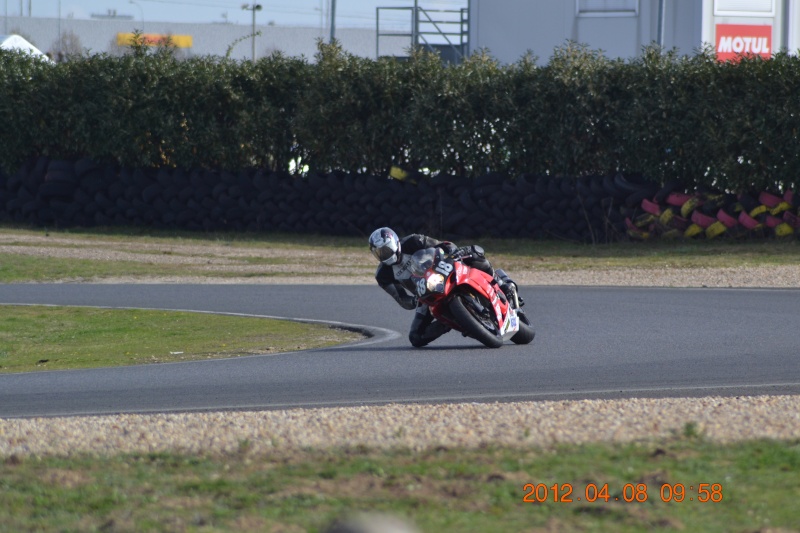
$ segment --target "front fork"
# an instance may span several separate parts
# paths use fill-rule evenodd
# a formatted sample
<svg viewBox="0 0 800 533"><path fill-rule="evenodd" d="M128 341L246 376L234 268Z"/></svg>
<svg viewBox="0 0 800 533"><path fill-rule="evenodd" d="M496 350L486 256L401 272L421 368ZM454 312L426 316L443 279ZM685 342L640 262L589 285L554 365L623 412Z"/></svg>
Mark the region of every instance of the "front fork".
<svg viewBox="0 0 800 533"><path fill-rule="evenodd" d="M496 269L495 272L496 277L500 280L506 285L511 288L510 293L510 302L511 306L515 309L519 309L520 305L517 287L516 283L511 279L503 269Z"/></svg>

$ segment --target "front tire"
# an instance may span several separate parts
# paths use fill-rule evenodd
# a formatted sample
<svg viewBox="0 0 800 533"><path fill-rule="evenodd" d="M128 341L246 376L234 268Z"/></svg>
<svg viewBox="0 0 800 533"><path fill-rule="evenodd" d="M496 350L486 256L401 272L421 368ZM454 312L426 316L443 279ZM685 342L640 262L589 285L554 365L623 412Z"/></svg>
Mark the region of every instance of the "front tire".
<svg viewBox="0 0 800 533"><path fill-rule="evenodd" d="M458 294L450 302L449 309L455 320L461 327L462 331L469 336L477 340L489 348L498 348L502 346L503 340L495 324L493 332L488 329L489 322L489 317L485 317L479 314L475 308L473 302L464 301L475 296Z"/></svg>
<svg viewBox="0 0 800 533"><path fill-rule="evenodd" d="M511 339L512 342L516 344L529 344L534 340L535 332L529 319L525 314L525 313L518 309L517 311L519 323L519 330Z"/></svg>

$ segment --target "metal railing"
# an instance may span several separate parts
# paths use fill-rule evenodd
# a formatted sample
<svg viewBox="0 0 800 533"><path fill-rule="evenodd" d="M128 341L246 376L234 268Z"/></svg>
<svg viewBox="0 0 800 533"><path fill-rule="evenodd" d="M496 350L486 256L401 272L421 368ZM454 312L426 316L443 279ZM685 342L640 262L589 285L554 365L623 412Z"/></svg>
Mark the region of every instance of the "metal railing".
<svg viewBox="0 0 800 533"><path fill-rule="evenodd" d="M456 10L428 10L418 7L376 7L376 58L381 57L381 38L408 38L409 48L414 48L420 46L432 51L438 51L442 56L443 60L459 64L468 54L469 14L468 8ZM381 15L388 12L408 12L409 18L404 22L408 25L401 29L386 29L386 22L384 18L384 28L381 27Z"/></svg>

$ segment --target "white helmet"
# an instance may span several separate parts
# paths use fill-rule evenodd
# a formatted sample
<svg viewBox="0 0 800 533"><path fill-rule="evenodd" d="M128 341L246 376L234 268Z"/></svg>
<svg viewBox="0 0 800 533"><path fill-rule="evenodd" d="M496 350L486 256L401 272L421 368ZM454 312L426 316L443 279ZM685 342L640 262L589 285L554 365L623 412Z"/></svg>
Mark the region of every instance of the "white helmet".
<svg viewBox="0 0 800 533"><path fill-rule="evenodd" d="M386 265L392 265L398 262L401 254L400 245L400 241L396 233L391 229L387 227L382 227L374 231L370 236L369 241L371 253L382 263Z"/></svg>

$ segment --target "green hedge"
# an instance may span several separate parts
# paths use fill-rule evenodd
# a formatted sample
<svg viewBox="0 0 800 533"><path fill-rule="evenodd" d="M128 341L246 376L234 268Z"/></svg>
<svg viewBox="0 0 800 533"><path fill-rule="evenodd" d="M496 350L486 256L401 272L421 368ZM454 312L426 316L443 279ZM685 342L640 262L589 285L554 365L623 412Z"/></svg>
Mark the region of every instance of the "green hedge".
<svg viewBox="0 0 800 533"><path fill-rule="evenodd" d="M201 167L232 170L257 167L277 170L329 172L335 170L385 176L392 166L468 177L497 172L514 176L523 173L575 176L618 172L638 173L657 183L678 179L688 184L731 190L783 190L795 187L800 175L800 59L781 52L770 60L755 58L721 64L708 49L688 58L652 47L630 61L608 59L598 52L570 42L556 50L546 65L539 67L531 56L503 66L486 53L477 53L459 66L445 66L433 55L416 51L408 61L363 59L343 52L338 45L320 44L315 61L276 54L253 63L214 56L177 60L167 47L151 52L140 46L122 58L95 54L52 66L13 52L0 52L0 166L9 174L31 155L70 159L86 157L132 167Z"/></svg>
<svg viewBox="0 0 800 533"><path fill-rule="evenodd" d="M167 48L152 55L141 53L118 58L96 55L51 66L16 54L0 54L0 123L4 124L4 141L0 147L0 163L7 168L13 168L30 155L70 158L87 156L132 167L199 166L229 169L256 166L286 167L298 154L291 127L299 102L297 91L303 92L310 69L305 61L275 55L256 64L206 57L182 61L175 59Z"/></svg>

